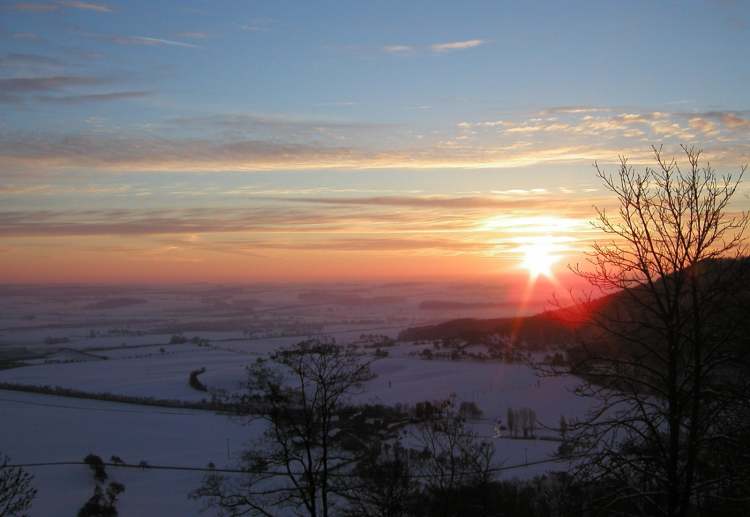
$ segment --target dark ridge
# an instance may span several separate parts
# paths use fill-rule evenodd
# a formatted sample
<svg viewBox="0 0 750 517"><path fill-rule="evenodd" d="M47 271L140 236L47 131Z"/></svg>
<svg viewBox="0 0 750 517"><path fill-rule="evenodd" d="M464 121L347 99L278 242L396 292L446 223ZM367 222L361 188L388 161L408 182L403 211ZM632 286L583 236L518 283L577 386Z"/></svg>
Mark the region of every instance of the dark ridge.
<svg viewBox="0 0 750 517"><path fill-rule="evenodd" d="M629 292L622 291L583 303L526 317L482 319L465 318L451 320L437 324L406 329L399 334L399 340L408 341L447 339L461 339L471 342L477 342L491 335L498 335L508 338L515 344L525 345L531 348L553 345L572 345L580 341L581 336L586 336L587 341L599 342L602 347L615 345L605 342L606 337L593 325L597 318L610 318L619 313L627 313L633 319L640 309L631 295L640 296L635 290ZM750 258L710 260L700 265L700 273L707 282L713 282L731 270L734 277L747 279L750 274ZM736 310L727 308L727 312L719 317L745 322L750 326L750 303L746 302L750 294L750 287L747 282L742 282L744 288L740 290L738 303L732 305Z"/></svg>
<svg viewBox="0 0 750 517"><path fill-rule="evenodd" d="M419 309L424 310L466 310L502 308L514 307L516 304L512 302L461 302L446 300L425 300L419 304Z"/></svg>

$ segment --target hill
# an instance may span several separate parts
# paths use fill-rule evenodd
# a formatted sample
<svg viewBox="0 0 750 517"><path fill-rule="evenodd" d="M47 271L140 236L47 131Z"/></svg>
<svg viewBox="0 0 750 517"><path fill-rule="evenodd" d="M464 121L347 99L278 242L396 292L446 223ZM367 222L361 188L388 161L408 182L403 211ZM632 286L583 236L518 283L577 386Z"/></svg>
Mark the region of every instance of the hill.
<svg viewBox="0 0 750 517"><path fill-rule="evenodd" d="M649 296L646 290L631 289L605 296L580 304L525 317L509 318L477 319L466 318L451 320L434 325L409 328L399 333L399 339L406 341L448 339L461 339L470 343L479 341L491 335L507 337L513 344L523 346L531 350L549 345L574 345L585 335L588 341L597 341L602 346L615 344L606 342L605 334L598 329L597 321L613 321L621 319L621 314L631 321L642 320L646 323L650 318L645 307L649 304L645 297ZM714 260L701 264L699 272L705 285L724 283L732 297L726 298L722 311L712 315L713 325L718 326L729 323L741 326L750 332L750 296L750 285L746 281L750 276L750 258ZM669 277L669 282L662 280L657 283L658 289L676 279Z"/></svg>
<svg viewBox="0 0 750 517"><path fill-rule="evenodd" d="M399 340L410 341L448 339L460 339L471 343L480 341L492 335L497 335L509 338L513 344L521 344L531 349L556 344L573 343L576 333L589 322L589 315L612 301L612 297L608 296L581 305L549 311L526 317L510 317L486 319L460 318L433 325L409 328L399 333Z"/></svg>

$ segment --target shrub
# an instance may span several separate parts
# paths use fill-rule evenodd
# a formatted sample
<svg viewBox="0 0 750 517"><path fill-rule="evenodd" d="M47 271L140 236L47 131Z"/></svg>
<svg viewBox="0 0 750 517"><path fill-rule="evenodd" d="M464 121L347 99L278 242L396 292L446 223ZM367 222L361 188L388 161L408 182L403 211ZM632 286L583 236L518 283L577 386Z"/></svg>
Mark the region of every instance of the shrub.
<svg viewBox="0 0 750 517"><path fill-rule="evenodd" d="M189 377L189 385L193 388L199 391L206 392L208 391L207 386L201 382L198 377L206 371L205 366L196 370L191 371Z"/></svg>
<svg viewBox="0 0 750 517"><path fill-rule="evenodd" d="M84 461L92 470L94 474L94 477L97 481L102 482L106 480L108 476L106 472L105 466L103 460L98 455L92 454L88 454L84 459Z"/></svg>

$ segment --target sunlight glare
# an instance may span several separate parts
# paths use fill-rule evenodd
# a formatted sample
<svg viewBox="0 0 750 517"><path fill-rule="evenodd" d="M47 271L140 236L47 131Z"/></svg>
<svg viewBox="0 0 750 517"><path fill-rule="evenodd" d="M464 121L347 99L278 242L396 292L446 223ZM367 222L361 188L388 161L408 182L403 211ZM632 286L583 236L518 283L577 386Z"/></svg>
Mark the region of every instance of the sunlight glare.
<svg viewBox="0 0 750 517"><path fill-rule="evenodd" d="M555 244L552 238L546 237L541 237L527 243L519 248L523 255L523 259L521 263L521 267L527 270L532 280L542 276L550 279L554 278L552 266L562 258L555 252L560 250Z"/></svg>

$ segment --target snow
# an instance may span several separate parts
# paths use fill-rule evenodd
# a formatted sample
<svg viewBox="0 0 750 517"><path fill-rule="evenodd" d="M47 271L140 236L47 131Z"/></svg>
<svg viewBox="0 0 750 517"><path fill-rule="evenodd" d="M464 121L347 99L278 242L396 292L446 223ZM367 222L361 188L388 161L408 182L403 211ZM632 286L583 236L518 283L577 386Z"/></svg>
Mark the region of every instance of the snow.
<svg viewBox="0 0 750 517"><path fill-rule="evenodd" d="M577 381L569 378L539 378L531 368L522 364L506 364L498 362L457 361L441 360L425 360L403 356L403 346L400 354L392 353L388 358L377 361L373 366L373 371L379 376L366 386L366 391L362 397L364 401L394 404L398 402L412 404L420 401L443 399L454 393L459 401L473 401L484 411L485 417L493 420L498 417L505 418L507 408L531 407L535 409L539 420L549 426L556 426L562 413L567 417L581 417L587 410L587 401L574 397L571 392Z"/></svg>
<svg viewBox="0 0 750 517"><path fill-rule="evenodd" d="M79 460L92 452L106 459L116 454L128 462L188 466L227 465L227 441L234 452L263 431L258 427L247 427L228 417L207 412L141 406L4 391L0 391L0 420L4 422L0 439L4 450L12 455L14 462L25 463ZM393 357L377 361L373 367L378 377L366 385L360 401L394 404L440 399L455 393L458 400L473 400L485 411L484 419L473 424L477 434L496 443L495 464L508 466L548 459L555 452L557 441L493 439L495 417L505 418L507 407L533 407L542 423L554 426L562 413L568 417L580 415L586 408L585 403L568 392L571 380L537 378L527 366L495 363L428 361L406 356L408 344L391 350ZM234 384L241 379L250 356L195 347L172 355L78 363L43 365L0 371L0 381L55 384L89 390L196 401L206 395L187 386L188 371L204 365L208 370L200 378L210 386ZM200 485L201 473L109 468L113 478L127 485L120 506L122 515L197 516L201 502L187 499L188 492ZM91 472L84 466L32 467L39 492L31 516L72 516L94 489ZM505 472L504 478L528 478L562 466L542 463Z"/></svg>
<svg viewBox="0 0 750 517"><path fill-rule="evenodd" d="M395 337L404 327L459 315L418 310L423 299L477 301L484 292L480 287L421 285L403 287L342 285L335 288L342 293L359 292L361 297L400 296L404 302L346 307L334 304L310 305L301 304L298 295L317 287L259 288L234 289L196 285L183 289L122 289L115 294L82 290L42 291L0 299L0 358L27 354L25 367L0 370L0 382L56 386L86 391L189 401L200 400L209 396L188 386L189 372L206 367L199 379L210 388L235 389L245 376L245 366L265 354L313 336L249 337L245 331L248 327L269 336L280 329L320 325L324 333L341 343L356 342L361 334L377 334ZM211 412L142 406L0 390L0 451L11 456L14 463L79 461L92 452L107 460L114 454L128 462L203 467L212 461L218 466L232 466L227 450L236 455L248 441L256 440L263 430ZM484 412L483 418L471 425L480 436L494 440L497 451L494 463L507 466L548 459L558 446L557 441L494 439L495 419L504 419L508 408L532 408L543 424L554 428L562 415L569 419L584 415L588 402L572 395L573 379L539 378L525 365L493 362L425 360L409 355L425 347L406 343L387 348L389 356L372 364L377 377L365 385L356 402L409 404L456 395L457 401L474 401ZM108 468L111 477L127 486L119 506L121 515L181 517L199 514L201 502L187 499L187 494L199 485L203 474L195 472ZM94 490L92 471L84 466L29 467L39 491L30 516L73 516ZM173 333L163 331L199 320L227 322L227 328L182 332L182 336L210 341L206 347L195 343L169 344ZM139 298L148 302L106 310L85 310L86 305L109 298ZM256 311L231 323L232 303L250 299L260 301ZM502 477L530 477L563 465L540 464L507 471ZM485 316L486 310L459 314L463 316ZM68 338L62 343L44 342L49 338Z"/></svg>
<svg viewBox="0 0 750 517"><path fill-rule="evenodd" d="M97 393L106 392L122 395L193 401L206 398L207 394L191 388L188 384L189 372L205 366L208 371L201 378L210 384L212 379L226 379L239 380L248 359L247 355L192 346L184 347L162 354L157 352L144 357L126 358L58 364L45 364L0 371L0 381L29 385L51 385ZM216 382L223 388L225 383Z"/></svg>
<svg viewBox="0 0 750 517"><path fill-rule="evenodd" d="M112 455L120 456L124 461L135 463L145 460L152 464L191 466L206 466L210 460L220 467L227 464L227 439L231 450L237 451L249 436L257 435L261 430L246 427L226 417L202 411L173 410L59 397L0 391L0 419L3 423L0 438L5 453L12 456L13 463L80 461L89 453L97 454L107 462ZM106 468L113 479L126 485L119 507L121 515L187 516L198 514L199 502L186 499L188 492L200 485L202 473L192 472ZM92 493L94 485L92 473L87 466L48 466L28 469L35 475L34 484L39 491L32 508L31 516L66 517L74 515Z"/></svg>

